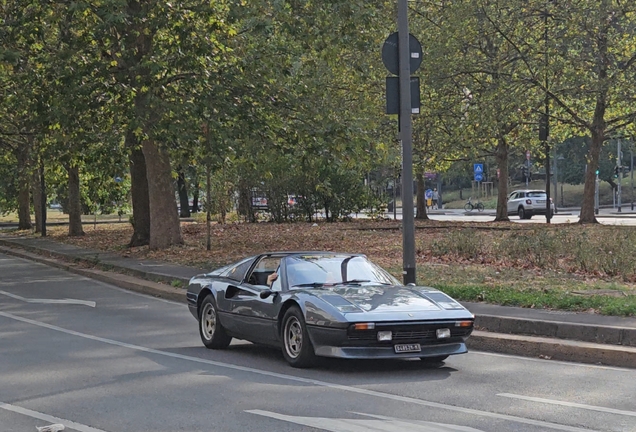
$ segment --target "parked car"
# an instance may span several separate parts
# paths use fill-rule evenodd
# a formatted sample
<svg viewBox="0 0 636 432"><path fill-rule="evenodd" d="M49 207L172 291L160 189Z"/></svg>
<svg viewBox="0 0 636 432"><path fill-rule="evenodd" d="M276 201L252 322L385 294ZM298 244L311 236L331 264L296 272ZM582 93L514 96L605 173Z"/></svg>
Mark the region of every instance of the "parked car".
<svg viewBox="0 0 636 432"><path fill-rule="evenodd" d="M507 200L507 211L508 215L518 215L520 219L529 219L534 215L546 215L546 204L547 196L545 191L539 190L518 190L510 193ZM556 212L554 204L550 198L551 217Z"/></svg>
<svg viewBox="0 0 636 432"><path fill-rule="evenodd" d="M357 359L410 358L439 362L451 355L467 353L465 342L473 330L474 315L446 294L430 287L403 285L386 271L369 261L364 255L327 252L273 252L250 257L228 266L192 278L187 289L187 299L190 311L198 321L201 340L208 349L227 349L233 337L280 348L286 361L293 367L307 367L313 364L317 356Z"/></svg>

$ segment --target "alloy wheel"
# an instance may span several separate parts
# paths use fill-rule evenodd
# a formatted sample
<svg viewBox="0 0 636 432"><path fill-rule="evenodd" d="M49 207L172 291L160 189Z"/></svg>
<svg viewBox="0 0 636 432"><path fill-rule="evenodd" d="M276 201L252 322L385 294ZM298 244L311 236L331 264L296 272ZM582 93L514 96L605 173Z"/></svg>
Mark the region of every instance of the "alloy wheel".
<svg viewBox="0 0 636 432"><path fill-rule="evenodd" d="M205 305L201 315L201 326L202 334L207 340L211 340L214 334L216 326L216 314L213 305L210 303L205 304Z"/></svg>
<svg viewBox="0 0 636 432"><path fill-rule="evenodd" d="M296 317L292 316L287 321L285 326L284 339L285 349L290 358L296 358L300 355L302 348L303 339L303 335L302 326L300 322Z"/></svg>

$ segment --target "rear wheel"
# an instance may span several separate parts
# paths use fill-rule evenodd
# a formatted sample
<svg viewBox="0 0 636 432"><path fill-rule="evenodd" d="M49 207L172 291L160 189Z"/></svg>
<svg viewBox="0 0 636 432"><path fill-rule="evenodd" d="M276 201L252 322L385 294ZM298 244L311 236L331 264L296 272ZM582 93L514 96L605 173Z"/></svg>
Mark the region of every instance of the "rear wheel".
<svg viewBox="0 0 636 432"><path fill-rule="evenodd" d="M481 203L477 203L477 205L476 206L478 211L481 212L484 210L484 205Z"/></svg>
<svg viewBox="0 0 636 432"><path fill-rule="evenodd" d="M218 318L216 305L214 297L209 293L204 299L200 307L199 324L199 328L201 339L206 348L213 349L222 349L228 347L233 337L227 335Z"/></svg>
<svg viewBox="0 0 636 432"><path fill-rule="evenodd" d="M282 327L283 355L285 359L292 367L301 368L305 368L313 366L316 360L315 352L309 337L304 319L301 311L298 307L294 306L286 311L282 321Z"/></svg>
<svg viewBox="0 0 636 432"><path fill-rule="evenodd" d="M518 214L520 219L526 219L526 215L525 211L523 207L519 207L518 212Z"/></svg>

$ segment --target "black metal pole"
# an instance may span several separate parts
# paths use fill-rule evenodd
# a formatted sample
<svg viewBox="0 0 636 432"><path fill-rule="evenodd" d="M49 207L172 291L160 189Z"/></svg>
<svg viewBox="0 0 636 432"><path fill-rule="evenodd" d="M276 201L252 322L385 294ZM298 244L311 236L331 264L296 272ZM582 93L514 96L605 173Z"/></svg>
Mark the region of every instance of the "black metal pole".
<svg viewBox="0 0 636 432"><path fill-rule="evenodd" d="M546 0L544 23L545 60L545 112L543 120L544 131L540 137L544 142L544 146L546 155L545 165L546 171L546 223L551 224L551 213L550 190L550 156L549 133L549 100L548 87L549 83L548 78L548 67L549 63L548 52L548 4Z"/></svg>
<svg viewBox="0 0 636 432"><path fill-rule="evenodd" d="M634 208L634 159L633 150L630 150L630 155L631 159L630 162L631 192L631 209L633 212ZM632 143L632 147L634 145L633 141Z"/></svg>
<svg viewBox="0 0 636 432"><path fill-rule="evenodd" d="M40 177L41 199L41 236L46 237L46 227L47 205L47 199L46 190L45 175L44 162L42 158L40 161Z"/></svg>
<svg viewBox="0 0 636 432"><path fill-rule="evenodd" d="M398 0L399 79L400 111L400 138L402 142L403 159L402 176L403 185L402 192L403 258L403 279L405 284L416 283L414 223L413 181L412 164L412 134L411 111L409 35L408 16L408 5L407 0Z"/></svg>

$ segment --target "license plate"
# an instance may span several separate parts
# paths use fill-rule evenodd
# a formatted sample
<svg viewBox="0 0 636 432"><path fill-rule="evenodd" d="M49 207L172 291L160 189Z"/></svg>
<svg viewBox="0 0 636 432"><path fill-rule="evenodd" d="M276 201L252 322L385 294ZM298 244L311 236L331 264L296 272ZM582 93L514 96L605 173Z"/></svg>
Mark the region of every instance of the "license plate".
<svg viewBox="0 0 636 432"><path fill-rule="evenodd" d="M420 344L398 344L400 345L395 345L394 348L396 353L404 353L421 352L421 348Z"/></svg>

